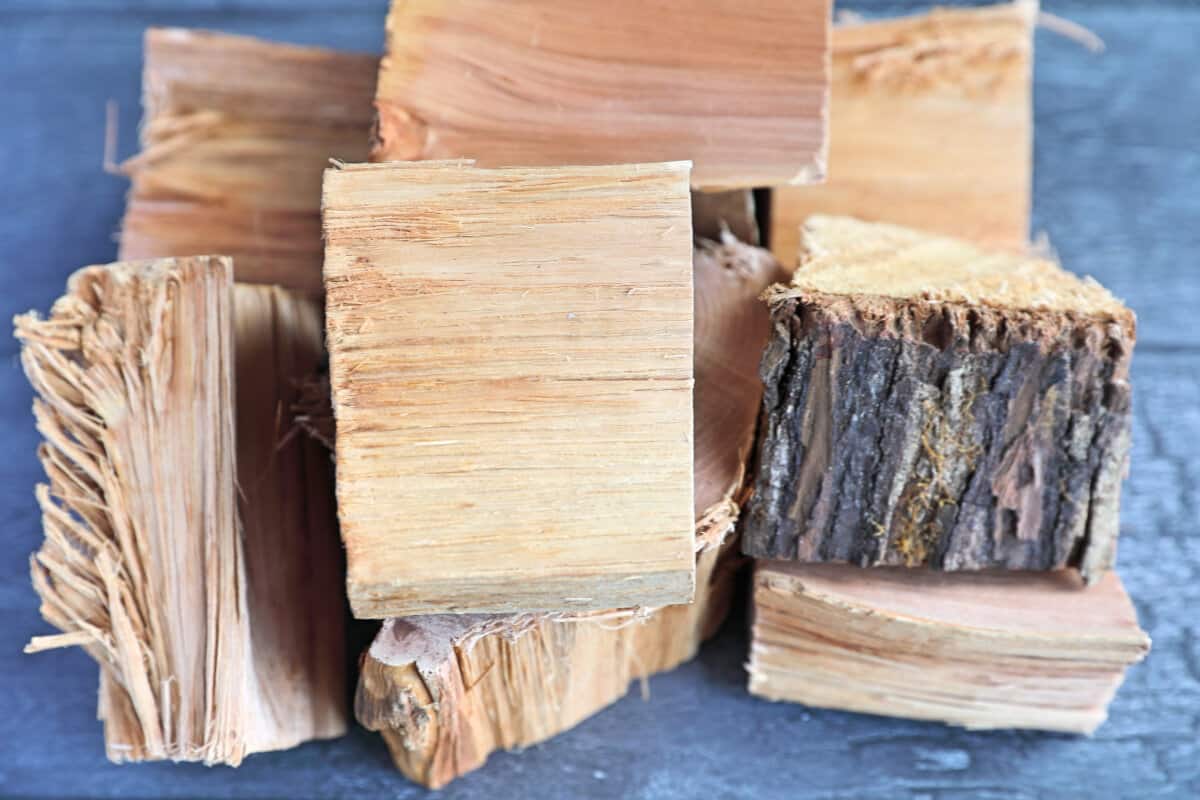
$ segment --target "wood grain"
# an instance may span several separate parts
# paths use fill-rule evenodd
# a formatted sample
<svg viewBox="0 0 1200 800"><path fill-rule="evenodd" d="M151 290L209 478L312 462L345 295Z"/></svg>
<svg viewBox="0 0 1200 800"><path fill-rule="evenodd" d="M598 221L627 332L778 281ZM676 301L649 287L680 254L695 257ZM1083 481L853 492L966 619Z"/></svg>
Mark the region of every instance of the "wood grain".
<svg viewBox="0 0 1200 800"><path fill-rule="evenodd" d="M754 618L749 669L750 692L775 700L791 700L813 706L940 721L970 728L1027 728L1090 734L1105 720L1106 710L1129 665L1141 660L1149 650L1149 639L1139 627L1133 605L1114 571L1089 588L1073 572L948 574L919 570L760 562L754 578Z"/></svg>
<svg viewBox="0 0 1200 800"><path fill-rule="evenodd" d="M1021 1L970 9L940 9L912 16L839 25L833 30L829 176L820 186L778 188L772 192L770 244L777 258L789 269L796 261L800 223L813 213L849 215L868 220L892 222L1001 247L1020 249L1027 244L1032 190L1032 64L1035 3Z"/></svg>
<svg viewBox="0 0 1200 800"><path fill-rule="evenodd" d="M598 5L588 0L401 0L392 4L387 24L388 42L377 91L378 127L373 160L471 158L486 166L634 163L692 159L692 182L700 188L740 188L821 180L824 170L829 0L761 0L751 9L736 0L631 2L626 0Z"/></svg>
<svg viewBox="0 0 1200 800"><path fill-rule="evenodd" d="M234 257L237 281L289 286L319 296L321 289L320 189L322 172L331 157L362 161L367 155L376 57L274 43L242 36L178 29L152 29L146 32L143 96L142 152L120 167L133 181L120 236L120 257L130 259L220 252Z"/></svg>
<svg viewBox="0 0 1200 800"><path fill-rule="evenodd" d="M32 638L27 653L79 644L102 665L99 716L104 720L107 755L115 762L163 759L238 764L246 754L344 734L341 604L337 597L336 538L328 495L328 465L306 440L284 442L277 410L322 354L319 313L314 304L276 289L242 288L235 308L228 258L200 257L116 264L79 270L47 320L30 313L16 320L26 372L39 395L34 412L45 441L39 453L50 482L37 488L46 541L30 563L44 618L63 633ZM235 366L244 383L235 391ZM320 459L305 466L305 452Z"/></svg>
<svg viewBox="0 0 1200 800"><path fill-rule="evenodd" d="M768 251L732 241L702 244L694 253L695 310L695 395L696 597L694 603L656 608L619 609L581 614L435 615L388 620L363 658L355 714L363 725L382 734L400 771L424 785L438 787L483 765L492 751L530 746L565 731L624 695L631 681L671 669L694 656L702 641L710 637L728 613L738 562L734 532L746 457L751 445L762 386L753 370L767 338L769 319L759 295L781 272Z"/></svg>
<svg viewBox="0 0 1200 800"><path fill-rule="evenodd" d="M324 196L328 333L335 414L339 512L348 561L348 593L356 616L371 617L439 612L574 611L687 602L692 594L692 317L691 238L687 164L483 170L462 162L400 162L349 166L327 172Z"/></svg>

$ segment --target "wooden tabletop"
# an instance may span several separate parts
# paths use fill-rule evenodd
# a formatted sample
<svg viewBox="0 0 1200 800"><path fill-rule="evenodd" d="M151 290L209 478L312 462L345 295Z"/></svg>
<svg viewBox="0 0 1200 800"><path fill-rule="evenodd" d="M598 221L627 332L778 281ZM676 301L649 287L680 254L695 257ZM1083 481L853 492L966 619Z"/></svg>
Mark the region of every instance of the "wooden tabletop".
<svg viewBox="0 0 1200 800"><path fill-rule="evenodd" d="M1075 797L1200 797L1200 404L1200 7L1193 2L1047 2L1043 5L1096 31L1109 45L1101 56L1048 32L1038 33L1036 63L1036 162L1034 231L1046 231L1068 269L1093 275L1136 309L1140 336L1134 357L1135 441L1131 474L1124 487L1119 568L1155 646L1147 661L1133 668L1104 725L1092 740L1026 732L970 733L934 725L767 703L746 694L744 614L739 612L693 664L650 680L648 702L637 691L563 736L519 754L496 754L485 768L443 789L440 798L869 798L977 796L994 800ZM125 185L102 171L106 100L119 103L121 157L136 149L142 29L151 24L217 28L283 40L375 52L381 48L385 0L5 0L0 7L0 146L5 191L0 192L0 304L5 317L32 308L46 311L75 267L112 260ZM28 557L42 536L32 486L40 479L29 388L19 370L15 340L0 341L0 507L5 525L0 574L0 797L410 798L427 794L392 769L381 739L360 729L341 740L251 757L238 769L162 764L117 767L107 763L95 714L97 670L77 649L22 656L28 637L47 632L28 581ZM913 9L916 4L859 1L845 4L871 13Z"/></svg>

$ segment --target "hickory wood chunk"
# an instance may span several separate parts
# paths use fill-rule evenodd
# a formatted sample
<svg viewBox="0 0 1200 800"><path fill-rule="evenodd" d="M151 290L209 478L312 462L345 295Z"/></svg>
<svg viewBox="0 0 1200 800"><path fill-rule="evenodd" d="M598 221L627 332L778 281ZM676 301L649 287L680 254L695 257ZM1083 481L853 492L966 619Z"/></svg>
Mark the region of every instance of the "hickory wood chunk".
<svg viewBox="0 0 1200 800"><path fill-rule="evenodd" d="M348 595L357 617L377 617L444 612L576 611L688 602L692 595L692 304L690 211L687 162L649 165L484 170L463 162L398 162L378 165L349 165L326 172L325 197L327 320L335 417L338 506L348 562Z"/></svg>
<svg viewBox="0 0 1200 800"><path fill-rule="evenodd" d="M78 271L46 320L30 313L15 320L24 368L37 394L33 410L45 442L38 451L49 481L37 488L46 540L30 561L33 583L42 600L41 615L62 633L32 639L27 653L70 645L82 646L101 665L100 714L109 758L114 761L165 759L237 764L247 755L345 733L343 640L337 542L328 459L306 437L293 437L278 413L292 402L296 381L316 368L322 356L320 312L315 302L274 288L233 286L228 258L200 257L121 263Z"/></svg>
<svg viewBox="0 0 1200 800"><path fill-rule="evenodd" d="M695 430L696 598L692 604L567 614L434 615L388 620L363 659L355 706L360 723L382 734L398 768L411 779L434 788L482 765L493 750L529 746L566 730L625 695L631 681L672 668L694 656L701 642L714 633L727 614L738 559L734 531L746 456L751 446L762 387L755 370L769 331L768 313L758 295L783 272L767 251L732 241L702 244L694 253L695 315Z"/></svg>
<svg viewBox="0 0 1200 800"><path fill-rule="evenodd" d="M152 29L146 32L143 84L144 121L141 130L142 152L120 166L132 183L120 237L120 257L125 259L222 253L233 256L237 281L281 285L315 295L321 294L323 250L320 223L321 176L331 157L362 161L367 155L373 114L372 101L378 62L377 57L274 43L247 37L179 29Z"/></svg>
<svg viewBox="0 0 1200 800"><path fill-rule="evenodd" d="M1138 625L1136 612L1116 573L1110 571L1097 584L1085 588L1074 571L951 574L898 568L864 569L842 565L805 565L782 562L759 562L754 579L752 641L748 667L750 692L769 699L800 702L811 706L943 722L973 729L1020 728L1090 734L1105 720L1108 705L1123 680L1127 667L1143 659L1151 642Z"/></svg>
<svg viewBox="0 0 1200 800"><path fill-rule="evenodd" d="M765 390L754 470L754 494L743 517L743 551L756 557L878 565L925 565L943 570L1079 568L1092 581L1112 564L1117 540L1120 485L1126 471L1130 444L1130 389L1128 374L1135 334L1134 314L1091 279L1080 279L1047 261L979 249L964 242L846 218L814 217L806 224L799 267L790 286L773 287L769 297L774 330L761 366Z"/></svg>
<svg viewBox="0 0 1200 800"><path fill-rule="evenodd" d="M1021 249L1027 244L1032 185L1032 64L1035 3L1019 2L971 9L939 9L915 16L835 26L832 35L832 69L829 174L821 186L783 187L772 190L770 209L771 249L785 267L795 266L800 226L809 215L818 213L847 215L873 221L891 222L999 247Z"/></svg>
<svg viewBox="0 0 1200 800"><path fill-rule="evenodd" d="M590 0L400 0L392 3L387 22L387 53L381 64L376 100L379 115L372 161L473 158L485 167L654 162L687 159L694 161L693 184L709 188L738 188L819 181L825 170L829 0L762 0L749 7L739 0L633 2L628 0L598 4Z"/></svg>

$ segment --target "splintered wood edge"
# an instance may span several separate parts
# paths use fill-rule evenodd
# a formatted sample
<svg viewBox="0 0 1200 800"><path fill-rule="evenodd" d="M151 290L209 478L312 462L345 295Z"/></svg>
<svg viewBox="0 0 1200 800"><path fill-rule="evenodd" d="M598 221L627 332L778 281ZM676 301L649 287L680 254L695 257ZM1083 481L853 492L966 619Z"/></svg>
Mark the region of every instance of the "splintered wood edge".
<svg viewBox="0 0 1200 800"><path fill-rule="evenodd" d="M239 621L245 589L238 519L234 499L232 363L232 264L228 258L206 256L87 267L73 274L47 320L32 312L14 319L25 371L38 396L33 409L45 441L38 453L50 482L36 487L46 539L31 560L31 579L42 600L41 615L66 635L31 642L30 651L79 644L102 666L101 711L109 756L117 761L157 758L238 764L245 753L242 692L249 642ZM163 455L151 441L135 441L149 429L131 418L140 403L154 409L176 447L188 433L171 425L213 425L211 441L186 441L187 448L199 447L200 469L215 470L182 499L202 505L209 527L195 544L213 564L202 576L190 575L204 597L203 617L215 628L195 684L170 672L173 662L163 614L184 600L155 596L156 582L140 554L154 544L139 538L138 496L126 482L152 479L136 468L155 470L153 459ZM213 421L170 406L169 395L192 385L174 371L186 366L206 403L186 403L188 410L218 414ZM201 325L199 341L181 340L181 345L198 347L210 357L202 363L188 361L195 353L173 351L179 326ZM161 692L173 680L198 718L181 717ZM183 302L184 286L203 293L204 308ZM176 722L201 731L201 739L177 738ZM186 562L167 567L185 574L197 566ZM141 536L171 535L151 530Z"/></svg>

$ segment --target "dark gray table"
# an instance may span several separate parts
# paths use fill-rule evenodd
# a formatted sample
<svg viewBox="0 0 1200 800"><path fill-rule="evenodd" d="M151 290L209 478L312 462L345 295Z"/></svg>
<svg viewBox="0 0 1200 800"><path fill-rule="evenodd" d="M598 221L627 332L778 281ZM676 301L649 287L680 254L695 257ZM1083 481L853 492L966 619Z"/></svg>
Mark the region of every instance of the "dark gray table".
<svg viewBox="0 0 1200 800"><path fill-rule="evenodd" d="M561 737L520 754L499 754L483 769L443 791L444 798L591 797L680 798L872 798L972 796L1007 800L1073 797L1200 797L1200 459L1200 155L1200 7L1193 3L1047 3L1050 9L1086 24L1108 41L1108 52L1099 57L1050 34L1038 34L1035 229L1047 231L1069 268L1092 274L1129 302L1139 314L1140 336L1134 361L1136 441L1131 478L1125 484L1120 568L1155 645L1147 662L1133 669L1111 710L1111 720L1092 740L1030 733L968 733L939 726L766 703L744 693L744 631L739 615L693 664L651 680L648 703L635 693ZM110 97L120 103L122 156L135 149L142 28L151 24L214 27L284 40L374 51L381 47L385 0L4 0L0 5L0 148L5 189L0 195L0 306L4 317L29 308L47 309L73 268L111 260L125 184L101 172L104 104ZM11 338L0 339L0 500L5 536L0 572L0 795L8 797L415 797L425 794L392 770L381 741L359 729L342 740L252 757L238 770L162 764L116 767L106 763L95 708L96 667L77 650L23 656L20 648L32 634L48 632L27 579L27 558L41 539L32 486L40 478L28 392ZM858 2L853 8L893 12L911 4Z"/></svg>

